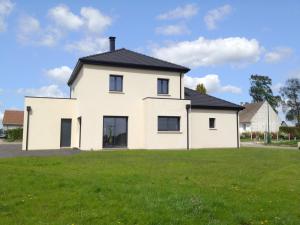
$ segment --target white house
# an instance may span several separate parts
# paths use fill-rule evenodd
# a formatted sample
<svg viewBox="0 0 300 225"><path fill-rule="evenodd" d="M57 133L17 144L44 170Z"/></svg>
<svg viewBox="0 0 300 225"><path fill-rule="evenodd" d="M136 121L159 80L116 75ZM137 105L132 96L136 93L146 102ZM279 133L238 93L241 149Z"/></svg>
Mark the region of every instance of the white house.
<svg viewBox="0 0 300 225"><path fill-rule="evenodd" d="M25 97L25 104L23 150L73 148L78 148L82 150L97 150L114 148L131 149L178 149L224 147L239 147L238 113L243 107L208 95L200 94L190 89L184 88L183 83L184 74L190 70L188 68L154 58L125 49L115 50L115 38L110 36L110 52L80 58L68 82L70 89L70 98Z"/></svg>
<svg viewBox="0 0 300 225"><path fill-rule="evenodd" d="M243 105L245 106L244 110L240 111L239 115L240 117L240 131L241 133L246 132L261 132L263 133L268 131L268 126L271 133L272 132L278 132L281 124L281 121L278 115L269 104L267 101L263 101L265 102L260 102L248 104Z"/></svg>

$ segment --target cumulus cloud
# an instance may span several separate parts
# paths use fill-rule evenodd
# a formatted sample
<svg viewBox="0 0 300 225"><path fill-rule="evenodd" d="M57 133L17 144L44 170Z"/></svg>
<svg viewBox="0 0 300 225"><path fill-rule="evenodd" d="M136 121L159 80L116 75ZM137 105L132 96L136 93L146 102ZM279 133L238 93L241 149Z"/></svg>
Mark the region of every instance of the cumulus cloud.
<svg viewBox="0 0 300 225"><path fill-rule="evenodd" d="M66 97L66 94L60 89L58 85L52 85L54 84L47 86L43 86L39 88L24 88L18 89L17 93L24 95L34 96L41 97Z"/></svg>
<svg viewBox="0 0 300 225"><path fill-rule="evenodd" d="M293 52L291 48L285 47L278 47L271 51L266 53L264 58L267 63L276 63L281 61L289 57L292 53Z"/></svg>
<svg viewBox="0 0 300 225"><path fill-rule="evenodd" d="M152 55L154 56L168 61L193 67L202 66L212 66L225 64L229 64L235 66L243 65L255 62L259 60L261 52L261 47L257 40L253 39L249 39L242 37L234 37L215 39L207 39L203 37L199 37L198 39L191 41L186 41L171 43L166 46L162 47L154 47L152 50Z"/></svg>
<svg viewBox="0 0 300 225"><path fill-rule="evenodd" d="M70 67L66 66L62 66L60 67L59 67L47 70L45 72L48 77L56 81L61 82L66 82L69 78L71 76L72 70Z"/></svg>
<svg viewBox="0 0 300 225"><path fill-rule="evenodd" d="M194 89L195 89L198 84L203 83L206 88L209 94L210 93L214 93L218 92L225 93L229 93L238 94L242 92L240 88L232 85L222 85L218 75L214 74L209 74L202 77L193 77L186 75L184 77L184 85L189 88Z"/></svg>
<svg viewBox="0 0 300 225"><path fill-rule="evenodd" d="M198 6L195 4L187 4L183 6L180 6L174 9L164 13L157 16L157 19L162 20L180 19L187 19L194 16L198 13Z"/></svg>
<svg viewBox="0 0 300 225"><path fill-rule="evenodd" d="M217 28L217 22L218 22L222 20L228 15L231 13L232 9L233 8L229 5L224 5L224 6L208 11L204 18L204 21L206 25L209 30L212 30Z"/></svg>
<svg viewBox="0 0 300 225"><path fill-rule="evenodd" d="M50 47L55 45L60 38L62 34L59 30L53 27L42 28L39 21L34 17L27 15L25 16L24 16L19 19L18 28L18 32L17 37L18 41L22 43L23 44L31 44L35 45L48 46Z"/></svg>
<svg viewBox="0 0 300 225"><path fill-rule="evenodd" d="M14 3L10 0L0 0L0 32L2 32L6 30L7 26L6 22L5 21L6 17L11 13L14 7Z"/></svg>
<svg viewBox="0 0 300 225"><path fill-rule="evenodd" d="M184 83L186 87L188 87L192 89L195 89L198 84L203 83L206 88L208 92L209 93L213 93L217 92L228 93L238 94L242 92L242 90L238 87L231 85L222 85L218 75L214 74L209 74L202 77L193 77L186 75L185 75L184 79Z"/></svg>
<svg viewBox="0 0 300 225"><path fill-rule="evenodd" d="M49 13L49 17L53 20L56 25L66 29L72 30L76 30L80 28L83 24L83 22L81 18L70 11L70 9L65 5L60 5L50 9L48 15Z"/></svg>
<svg viewBox="0 0 300 225"><path fill-rule="evenodd" d="M94 54L103 52L107 50L108 48L108 39L106 38L92 38L88 37L79 41L73 42L66 45L66 50L70 51L74 51L79 52L83 54Z"/></svg>
<svg viewBox="0 0 300 225"><path fill-rule="evenodd" d="M112 21L112 19L108 16L105 15L97 9L90 7L83 7L80 12L84 23L87 27L90 32L101 32L106 28L111 25Z"/></svg>
<svg viewBox="0 0 300 225"><path fill-rule="evenodd" d="M164 35L181 35L190 33L189 29L184 25L182 24L176 24L174 25L170 25L157 27L156 29L156 33Z"/></svg>
<svg viewBox="0 0 300 225"><path fill-rule="evenodd" d="M45 25L41 25L37 19L31 16L24 16L19 20L18 33L17 38L21 43L48 46L53 46L56 44L70 32L83 32L84 38L74 43L67 43L67 49L72 48L74 51L78 45L82 46L82 49L87 48L85 52L89 52L91 45L96 46L95 49L99 49L99 37L104 30L106 28L111 25L112 21L111 17L105 15L97 9L92 7L82 7L79 14L73 13L67 5L59 5L48 10L48 16L49 22ZM85 47L81 45L86 44ZM88 43L89 41L93 43Z"/></svg>

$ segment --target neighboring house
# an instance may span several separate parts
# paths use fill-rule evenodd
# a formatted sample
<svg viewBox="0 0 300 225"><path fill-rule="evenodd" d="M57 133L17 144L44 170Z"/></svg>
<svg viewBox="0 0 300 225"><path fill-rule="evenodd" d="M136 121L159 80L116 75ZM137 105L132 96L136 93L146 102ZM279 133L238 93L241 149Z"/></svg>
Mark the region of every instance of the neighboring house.
<svg viewBox="0 0 300 225"><path fill-rule="evenodd" d="M282 127L288 127L288 124L284 121L282 121L281 124Z"/></svg>
<svg viewBox="0 0 300 225"><path fill-rule="evenodd" d="M2 122L4 131L12 129L21 128L23 127L24 111L10 110L5 110Z"/></svg>
<svg viewBox="0 0 300 225"><path fill-rule="evenodd" d="M239 147L238 112L244 107L207 95L200 94L190 89L184 88L183 82L184 74L190 70L188 68L154 58L125 49L115 50L115 38L110 36L110 52L80 58L68 82L70 89L70 98L25 97L25 106L26 112L24 116L26 126L24 130L23 149L57 149L66 147L77 148L84 150L96 150L109 148L148 149L179 149L221 147Z"/></svg>
<svg viewBox="0 0 300 225"><path fill-rule="evenodd" d="M244 110L240 111L239 115L240 117L240 131L241 133L246 132L267 132L268 130L268 120L269 122L269 126L270 132L278 132L281 124L281 121L278 115L269 104L266 100L263 102L253 103L242 105L246 108ZM268 113L269 115L269 121L268 118Z"/></svg>

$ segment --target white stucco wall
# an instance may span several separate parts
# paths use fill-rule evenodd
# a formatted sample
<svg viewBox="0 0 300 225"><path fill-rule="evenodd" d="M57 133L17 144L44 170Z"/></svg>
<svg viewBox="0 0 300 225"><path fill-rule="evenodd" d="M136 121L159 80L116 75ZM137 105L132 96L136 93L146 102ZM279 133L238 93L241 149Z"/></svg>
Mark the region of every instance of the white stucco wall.
<svg viewBox="0 0 300 225"><path fill-rule="evenodd" d="M254 116L251 121L251 125L250 130L254 132L267 132L268 130L268 104L269 103L265 102L264 103L257 112ZM269 106L269 111L270 131L273 132L278 132L280 127L281 121L279 117L276 113L272 108L273 107Z"/></svg>
<svg viewBox="0 0 300 225"><path fill-rule="evenodd" d="M72 97L76 97L78 102L78 116L82 116L81 149L86 150L95 149L93 150L102 149L103 123L103 116L128 116L128 149L134 149L145 148L144 142L145 138L144 129L144 109L143 98L148 97L180 98L180 73L134 69L88 65L84 65L81 70L79 75L72 86ZM123 75L123 93L118 93L109 92L109 75ZM157 95L157 78L164 78L169 79L169 95ZM183 93L184 88L182 83L181 92Z"/></svg>
<svg viewBox="0 0 300 225"><path fill-rule="evenodd" d="M22 128L24 127L21 125L3 125L3 130L5 131L13 129Z"/></svg>
<svg viewBox="0 0 300 225"><path fill-rule="evenodd" d="M187 119L186 105L190 104L190 100L159 99L154 99L148 98L144 100L144 120L145 124L144 129L145 145L143 146L147 149L187 149ZM158 116L176 116L180 117L180 131L158 131Z"/></svg>
<svg viewBox="0 0 300 225"><path fill-rule="evenodd" d="M198 148L231 147L237 147L237 118L236 111L222 110L193 109L192 109L190 114L190 118L191 122L190 128L191 137L190 135L191 148ZM215 129L209 129L209 118L216 118L215 122L216 126Z"/></svg>
<svg viewBox="0 0 300 225"><path fill-rule="evenodd" d="M76 104L76 100L68 99L42 98L37 98L25 97L24 122L23 136L23 140L22 149L25 150L26 146L27 124L27 115L26 106L31 106L32 110L30 114L29 123L28 149L32 150L47 149L60 149L60 140L61 118L68 118L72 119L72 130L71 147L77 147L79 138L78 137L78 133L76 128L77 122L76 111L77 113Z"/></svg>

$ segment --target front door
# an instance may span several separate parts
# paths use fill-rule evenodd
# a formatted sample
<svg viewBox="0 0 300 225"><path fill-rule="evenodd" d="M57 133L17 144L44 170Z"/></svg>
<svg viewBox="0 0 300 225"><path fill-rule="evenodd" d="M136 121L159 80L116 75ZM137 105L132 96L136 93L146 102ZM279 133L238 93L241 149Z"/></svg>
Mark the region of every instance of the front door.
<svg viewBox="0 0 300 225"><path fill-rule="evenodd" d="M106 116L103 119L103 148L126 148L127 146L127 126L128 118L126 117Z"/></svg>
<svg viewBox="0 0 300 225"><path fill-rule="evenodd" d="M70 147L71 145L71 128L72 120L70 119L61 119L61 132L60 147Z"/></svg>

